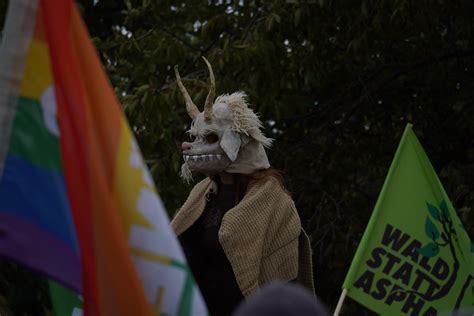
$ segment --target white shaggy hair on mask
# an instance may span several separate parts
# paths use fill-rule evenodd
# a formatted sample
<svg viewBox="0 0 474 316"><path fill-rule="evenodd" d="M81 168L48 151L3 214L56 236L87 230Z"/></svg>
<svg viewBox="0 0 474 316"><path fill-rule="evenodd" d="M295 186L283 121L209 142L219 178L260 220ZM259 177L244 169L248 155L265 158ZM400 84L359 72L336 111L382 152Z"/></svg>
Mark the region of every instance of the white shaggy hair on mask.
<svg viewBox="0 0 474 316"><path fill-rule="evenodd" d="M187 184L191 183L193 180L192 173L188 166L186 162L184 162L181 167L181 178L185 180Z"/></svg>
<svg viewBox="0 0 474 316"><path fill-rule="evenodd" d="M227 104L233 115L233 121L231 129L238 133L244 134L253 138L267 148L272 145L273 139L265 137L261 131L263 124L255 113L248 107L247 96L245 92L240 91L230 94L224 94L217 97L214 103L223 103Z"/></svg>

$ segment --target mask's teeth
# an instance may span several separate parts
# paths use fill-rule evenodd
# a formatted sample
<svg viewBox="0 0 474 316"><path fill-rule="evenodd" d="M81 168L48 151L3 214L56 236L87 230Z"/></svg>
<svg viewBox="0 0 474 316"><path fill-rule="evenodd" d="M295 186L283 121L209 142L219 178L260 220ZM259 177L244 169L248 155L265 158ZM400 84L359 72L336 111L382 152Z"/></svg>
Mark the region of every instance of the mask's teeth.
<svg viewBox="0 0 474 316"><path fill-rule="evenodd" d="M221 154L217 154L216 156L219 161L222 157L222 155Z"/></svg>
<svg viewBox="0 0 474 316"><path fill-rule="evenodd" d="M190 158L189 157L188 155L183 155L183 160L186 161Z"/></svg>
<svg viewBox="0 0 474 316"><path fill-rule="evenodd" d="M192 156L191 157L194 162L198 161L197 160L197 156L195 155L194 155Z"/></svg>

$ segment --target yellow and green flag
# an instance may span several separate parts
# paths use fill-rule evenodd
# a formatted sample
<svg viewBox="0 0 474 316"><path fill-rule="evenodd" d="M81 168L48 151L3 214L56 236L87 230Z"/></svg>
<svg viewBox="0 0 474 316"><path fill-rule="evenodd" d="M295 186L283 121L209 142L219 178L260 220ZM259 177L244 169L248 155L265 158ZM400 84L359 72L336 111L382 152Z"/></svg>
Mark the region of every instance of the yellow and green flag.
<svg viewBox="0 0 474 316"><path fill-rule="evenodd" d="M456 310L474 310L474 255L471 242L428 158L409 124L406 128L372 215L342 287L347 290L347 295L368 308L382 315L437 315Z"/></svg>

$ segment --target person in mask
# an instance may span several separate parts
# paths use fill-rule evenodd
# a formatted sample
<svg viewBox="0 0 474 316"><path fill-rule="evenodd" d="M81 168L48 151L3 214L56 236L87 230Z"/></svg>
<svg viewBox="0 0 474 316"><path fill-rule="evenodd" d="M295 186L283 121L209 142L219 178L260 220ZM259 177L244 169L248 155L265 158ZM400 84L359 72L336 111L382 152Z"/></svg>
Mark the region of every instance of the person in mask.
<svg viewBox="0 0 474 316"><path fill-rule="evenodd" d="M194 141L182 143L183 164L180 175L187 181L192 181L192 173L197 172L205 174L206 178L195 185L184 204L174 217L171 224L180 241L193 274L207 304L211 315L230 315L234 309L243 299L269 283L276 281L298 282L314 292L310 242L302 228L294 202L284 186L280 173L271 168L265 150L273 142L261 132L262 124L258 117L248 106L246 93L240 92L221 95L215 98L215 80L211 65L204 57L210 73L210 90L201 113L187 92L175 67L177 83L184 97L188 114L192 120L189 132Z"/></svg>

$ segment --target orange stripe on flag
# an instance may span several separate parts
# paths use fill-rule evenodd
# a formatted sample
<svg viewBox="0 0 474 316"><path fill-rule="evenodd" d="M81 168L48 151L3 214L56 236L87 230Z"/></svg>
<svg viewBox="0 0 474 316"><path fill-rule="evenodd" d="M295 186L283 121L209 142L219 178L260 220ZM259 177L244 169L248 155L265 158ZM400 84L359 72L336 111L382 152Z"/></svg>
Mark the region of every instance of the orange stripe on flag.
<svg viewBox="0 0 474 316"><path fill-rule="evenodd" d="M102 170L106 170L108 185L111 187L114 181L115 164L117 157L121 135L121 127L122 111L111 85L104 71L81 18L76 10L73 10L72 23L73 48L76 54L83 84L85 100L89 104L88 108L91 113L91 131L99 142L101 156L99 160Z"/></svg>
<svg viewBox="0 0 474 316"><path fill-rule="evenodd" d="M92 201L96 203L93 216L96 239L95 244L96 249L98 292L101 299L101 312L105 315L145 315L152 312L146 300L142 284L138 277L131 259L131 252L119 218L117 201L113 197L113 183L115 167L122 130L120 122L122 114L119 104L107 79L78 12L74 9L72 18L73 32L73 43L81 74L84 91L86 107L90 113L89 129L92 135L91 143L96 143L96 150L91 149L91 154L96 153L93 166L97 169L91 172L92 176L100 173L103 187L92 190Z"/></svg>

